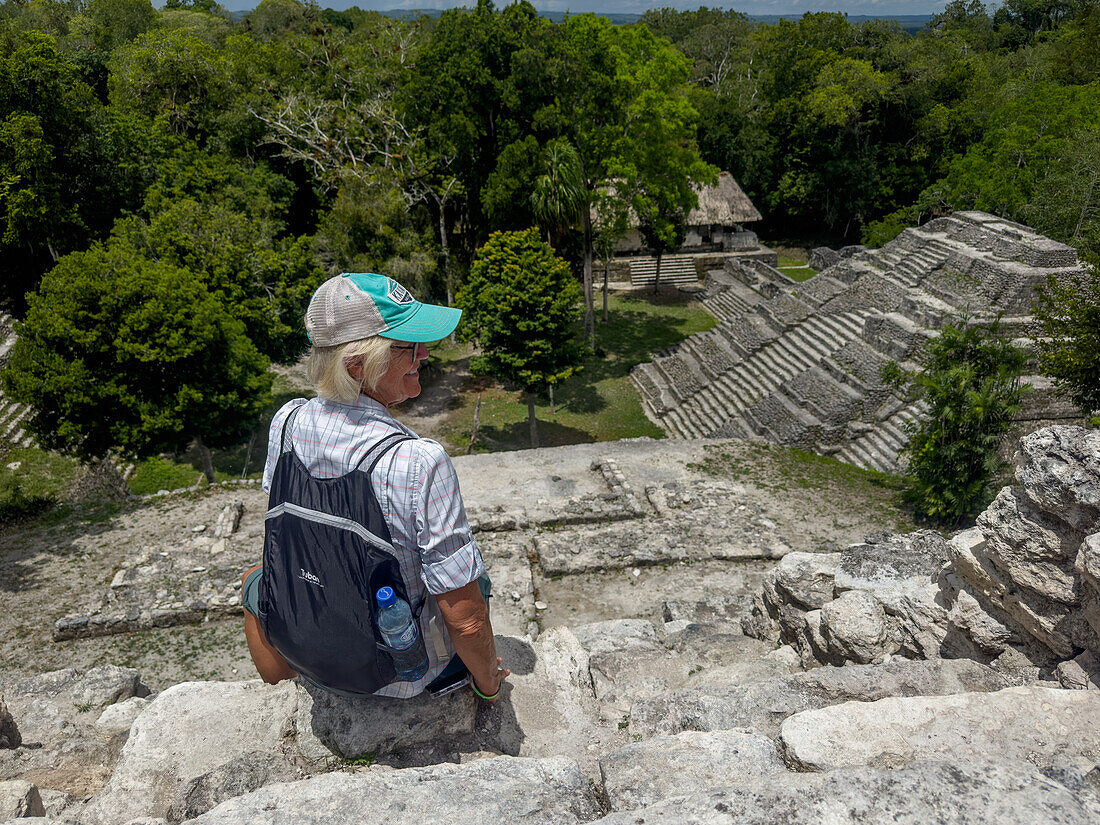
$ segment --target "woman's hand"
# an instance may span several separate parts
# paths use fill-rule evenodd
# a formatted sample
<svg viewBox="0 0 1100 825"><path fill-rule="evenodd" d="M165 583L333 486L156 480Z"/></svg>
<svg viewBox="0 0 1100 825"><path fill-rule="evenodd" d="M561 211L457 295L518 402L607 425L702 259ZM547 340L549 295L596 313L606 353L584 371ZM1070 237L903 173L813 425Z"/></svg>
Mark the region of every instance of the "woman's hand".
<svg viewBox="0 0 1100 825"><path fill-rule="evenodd" d="M484 700L494 704L499 697L500 687L505 678L510 675L510 670L506 668L502 667L502 659L497 656L496 663L496 669L492 675L492 689L488 690L484 689L489 685L484 686L471 677L475 690L475 694Z"/></svg>

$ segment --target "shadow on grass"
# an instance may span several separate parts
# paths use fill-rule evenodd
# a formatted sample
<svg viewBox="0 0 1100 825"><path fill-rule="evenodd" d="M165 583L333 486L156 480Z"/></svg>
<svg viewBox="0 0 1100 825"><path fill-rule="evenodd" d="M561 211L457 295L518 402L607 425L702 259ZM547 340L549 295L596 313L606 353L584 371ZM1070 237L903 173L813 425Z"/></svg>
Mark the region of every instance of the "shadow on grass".
<svg viewBox="0 0 1100 825"><path fill-rule="evenodd" d="M526 449L531 447L528 422L525 417L522 421L498 426L482 426L478 433L478 440L483 446L493 450L507 450ZM594 442L591 434L577 428L566 426L556 422L536 419L540 447L551 447Z"/></svg>

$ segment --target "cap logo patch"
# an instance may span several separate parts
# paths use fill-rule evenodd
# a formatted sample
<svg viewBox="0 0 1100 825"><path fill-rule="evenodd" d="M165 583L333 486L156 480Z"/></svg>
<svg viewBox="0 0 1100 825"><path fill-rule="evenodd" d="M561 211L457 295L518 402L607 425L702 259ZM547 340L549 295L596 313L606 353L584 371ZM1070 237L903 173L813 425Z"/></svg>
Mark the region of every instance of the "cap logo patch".
<svg viewBox="0 0 1100 825"><path fill-rule="evenodd" d="M412 295L402 286L389 278L389 287L388 294L391 300L398 304L409 304L415 301Z"/></svg>

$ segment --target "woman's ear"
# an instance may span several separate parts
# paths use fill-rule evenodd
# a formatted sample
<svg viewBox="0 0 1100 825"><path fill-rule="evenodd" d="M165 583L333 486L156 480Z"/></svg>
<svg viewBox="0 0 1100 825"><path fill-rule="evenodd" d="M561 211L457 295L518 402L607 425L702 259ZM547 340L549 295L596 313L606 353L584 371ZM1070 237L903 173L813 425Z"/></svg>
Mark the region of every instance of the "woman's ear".
<svg viewBox="0 0 1100 825"><path fill-rule="evenodd" d="M363 368L362 361L358 359L354 359L345 362L347 371L352 378L361 383L363 379Z"/></svg>

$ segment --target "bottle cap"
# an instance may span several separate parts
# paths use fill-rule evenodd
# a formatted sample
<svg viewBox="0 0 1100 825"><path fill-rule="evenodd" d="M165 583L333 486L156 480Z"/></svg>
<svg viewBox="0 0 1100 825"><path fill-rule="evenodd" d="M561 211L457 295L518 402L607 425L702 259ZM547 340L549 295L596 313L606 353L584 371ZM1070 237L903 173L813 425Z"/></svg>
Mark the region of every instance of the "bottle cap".
<svg viewBox="0 0 1100 825"><path fill-rule="evenodd" d="M392 588L387 586L378 589L376 596L377 601L380 607L385 608L390 606L396 601L396 597Z"/></svg>

